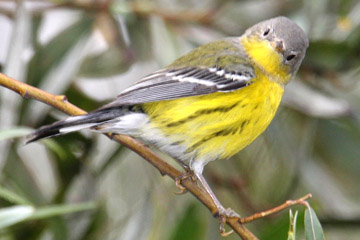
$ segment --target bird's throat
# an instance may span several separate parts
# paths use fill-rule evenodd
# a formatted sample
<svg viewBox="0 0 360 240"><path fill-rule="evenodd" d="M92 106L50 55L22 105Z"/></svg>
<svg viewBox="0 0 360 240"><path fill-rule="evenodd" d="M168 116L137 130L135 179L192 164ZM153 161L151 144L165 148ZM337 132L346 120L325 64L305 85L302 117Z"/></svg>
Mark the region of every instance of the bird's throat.
<svg viewBox="0 0 360 240"><path fill-rule="evenodd" d="M284 85L290 80L291 76L290 76L288 67L283 65L282 57L271 45L267 40L249 36L245 36L240 40L245 51L248 55L255 65L263 71L265 75L268 75L270 79L277 82L282 85Z"/></svg>

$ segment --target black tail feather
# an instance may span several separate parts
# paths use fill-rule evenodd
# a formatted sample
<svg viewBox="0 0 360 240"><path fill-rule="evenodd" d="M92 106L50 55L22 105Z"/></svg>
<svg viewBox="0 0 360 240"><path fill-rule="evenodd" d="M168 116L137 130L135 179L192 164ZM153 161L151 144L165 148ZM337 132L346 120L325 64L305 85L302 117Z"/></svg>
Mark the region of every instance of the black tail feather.
<svg viewBox="0 0 360 240"><path fill-rule="evenodd" d="M109 108L107 109L102 109L97 111L91 112L85 115L70 117L65 120L62 120L49 125L44 126L40 128L32 133L26 136L26 144L36 141L40 139L54 136L68 133L69 132L75 131L87 128L94 126L97 126L105 122L124 115L124 108ZM62 133L60 129L69 128L74 126L74 130L70 130ZM75 127L78 126L78 128Z"/></svg>
<svg viewBox="0 0 360 240"><path fill-rule="evenodd" d="M58 121L60 122L56 122L53 124L44 126L26 136L26 140L25 144L27 144L38 140L44 138L58 135L60 134L60 130L63 126L64 125L64 121Z"/></svg>

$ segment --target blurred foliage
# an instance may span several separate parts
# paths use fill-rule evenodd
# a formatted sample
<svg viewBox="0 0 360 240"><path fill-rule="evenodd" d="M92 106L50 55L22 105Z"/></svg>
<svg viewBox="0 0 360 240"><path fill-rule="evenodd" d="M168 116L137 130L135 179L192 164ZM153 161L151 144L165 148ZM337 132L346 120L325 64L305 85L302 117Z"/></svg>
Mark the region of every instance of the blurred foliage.
<svg viewBox="0 0 360 240"><path fill-rule="evenodd" d="M86 110L94 109L110 99L143 76L168 64L173 60L197 46L229 35L241 35L246 28L261 20L280 15L285 15L297 22L307 33L311 43L306 57L297 77L287 87L281 108L268 130L246 149L230 160L210 163L205 170L205 174L223 204L231 207L244 216L273 207L289 199L297 198L311 191L313 198L310 202L320 219L327 239L358 239L360 226L360 174L360 86L360 3L356 0L261 0L256 1L210 0L133 0L99 0L7 1L0 1L0 68L5 74L55 94L66 94L71 102ZM11 239L220 239L217 220L190 195L176 196L174 183L160 174L134 153L100 135L86 132L59 137L24 146L22 137L32 129L65 117L60 112L34 100L25 100L6 89L0 88L0 239ZM287 239L289 230L289 217L286 210L279 214L246 225L261 239ZM304 239L308 233L304 231L304 222L308 225L309 212L304 221L304 206L294 207L299 213L296 229L296 239ZM226 239L239 239L234 233Z"/></svg>
<svg viewBox="0 0 360 240"><path fill-rule="evenodd" d="M324 239L324 234L320 225L320 223L313 209L310 206L310 208L305 210L305 232L306 238L307 240L311 240Z"/></svg>

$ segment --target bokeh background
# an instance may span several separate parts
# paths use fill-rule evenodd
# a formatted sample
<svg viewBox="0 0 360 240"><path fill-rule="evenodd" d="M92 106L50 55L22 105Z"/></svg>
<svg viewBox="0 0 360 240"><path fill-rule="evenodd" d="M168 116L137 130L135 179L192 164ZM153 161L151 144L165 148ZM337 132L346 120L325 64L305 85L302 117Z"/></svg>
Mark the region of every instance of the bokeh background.
<svg viewBox="0 0 360 240"><path fill-rule="evenodd" d="M72 103L88 111L112 99L121 91L145 75L167 65L180 56L199 45L228 36L239 36L248 27L262 20L281 15L289 17L301 26L310 38L310 47L297 77L287 87L280 110L268 130L246 149L229 160L210 163L205 169L205 175L224 206L230 206L244 216L273 207L289 199L295 199L310 192L314 195L310 202L321 222L327 239L359 239L360 231L360 50L360 2L356 0L264 0L260 1L210 0L52 0L0 0L0 70L11 77L55 94L65 94ZM155 240L162 239L179 240L222 239L218 233L218 221L190 194L176 196L174 182L165 177L134 153L101 135L85 131L25 145L22 137L33 129L65 117L63 113L36 101L24 99L9 90L0 87L0 239L68 239L77 240L88 239ZM286 210L279 214L247 225L260 239L287 239L289 214ZM297 239L303 239L302 229L304 206L292 208L299 211ZM240 239L234 234L226 239Z"/></svg>

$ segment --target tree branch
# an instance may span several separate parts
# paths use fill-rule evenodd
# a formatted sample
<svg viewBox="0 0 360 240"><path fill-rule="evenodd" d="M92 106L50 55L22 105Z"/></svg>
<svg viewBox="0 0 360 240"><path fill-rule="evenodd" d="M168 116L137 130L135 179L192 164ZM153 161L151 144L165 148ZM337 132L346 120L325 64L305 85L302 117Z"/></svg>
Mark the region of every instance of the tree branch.
<svg viewBox="0 0 360 240"><path fill-rule="evenodd" d="M0 73L0 85L1 85L21 95L22 97L27 98L35 99L58 109L69 115L82 115L87 113L83 110L68 102L66 96L62 95L55 95L51 94L29 85L6 76L6 75ZM163 160L142 143L128 136L116 134L109 134L106 136L124 145L138 154L159 170L162 175L167 175L174 180L183 174L183 173L172 166ZM217 209L210 196L193 181L186 178L181 184L208 208L213 215L217 216ZM240 222L240 219L234 218L225 219L227 223L243 240L254 240L258 239Z"/></svg>
<svg viewBox="0 0 360 240"><path fill-rule="evenodd" d="M266 211L260 212L252 215L248 217L241 218L240 221L240 222L244 224L245 223L251 222L260 218L264 218L265 217L279 212L283 210L292 206L300 204L304 205L308 208L309 206L306 200L312 197L311 193L306 195L296 200L288 200L284 203L274 208L270 209Z"/></svg>

